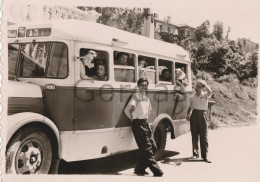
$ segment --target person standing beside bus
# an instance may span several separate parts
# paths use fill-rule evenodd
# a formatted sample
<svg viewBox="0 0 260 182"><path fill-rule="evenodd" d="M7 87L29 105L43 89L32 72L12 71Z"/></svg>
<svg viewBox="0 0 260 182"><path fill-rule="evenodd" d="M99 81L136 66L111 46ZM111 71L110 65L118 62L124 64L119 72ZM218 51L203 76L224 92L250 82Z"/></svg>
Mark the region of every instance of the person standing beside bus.
<svg viewBox="0 0 260 182"><path fill-rule="evenodd" d="M198 141L198 136L200 137L201 155L201 156L205 162L210 163L212 162L207 159L208 149L208 127L207 118L208 98L212 95L212 91L211 89L206 83L204 80L198 79L196 85L195 91L196 93L190 97L190 106L188 110L187 119L190 120L190 124L192 139L193 156L190 158L194 159L199 158ZM206 89L206 92L203 92L204 88Z"/></svg>
<svg viewBox="0 0 260 182"><path fill-rule="evenodd" d="M126 107L124 111L127 116L132 122L132 130L137 144L139 149L140 154L134 173L138 175L142 175L149 174L145 170L148 166L155 176L162 176L163 173L154 158L154 154L156 147L152 138L152 133L150 129L147 121L151 108L150 100L146 94L149 81L145 78L140 78L137 83L139 90L138 92L134 94Z"/></svg>

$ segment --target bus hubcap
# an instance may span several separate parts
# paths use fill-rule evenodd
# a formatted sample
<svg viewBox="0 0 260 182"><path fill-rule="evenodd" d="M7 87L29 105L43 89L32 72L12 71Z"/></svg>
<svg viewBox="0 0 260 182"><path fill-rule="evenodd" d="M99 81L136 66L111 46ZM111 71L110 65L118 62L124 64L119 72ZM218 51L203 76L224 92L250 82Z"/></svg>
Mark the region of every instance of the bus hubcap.
<svg viewBox="0 0 260 182"><path fill-rule="evenodd" d="M18 173L23 174L35 174L39 168L41 164L42 161L41 152L39 145L35 142L28 142L22 146L20 152L18 153L17 166Z"/></svg>

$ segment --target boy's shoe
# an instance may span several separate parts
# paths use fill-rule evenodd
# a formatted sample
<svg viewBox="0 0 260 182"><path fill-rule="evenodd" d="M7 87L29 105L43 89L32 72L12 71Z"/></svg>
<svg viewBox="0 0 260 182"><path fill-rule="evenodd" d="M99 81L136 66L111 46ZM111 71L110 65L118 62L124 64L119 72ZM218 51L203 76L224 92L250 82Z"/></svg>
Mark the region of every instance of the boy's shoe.
<svg viewBox="0 0 260 182"><path fill-rule="evenodd" d="M157 172L159 173L154 173L154 177L159 177L163 176L164 173L162 172Z"/></svg>
<svg viewBox="0 0 260 182"><path fill-rule="evenodd" d="M192 159L198 159L200 157L196 155L195 155L190 158Z"/></svg>
<svg viewBox="0 0 260 182"><path fill-rule="evenodd" d="M213 163L210 161L206 158L204 158L203 161L207 163Z"/></svg>
<svg viewBox="0 0 260 182"><path fill-rule="evenodd" d="M134 174L139 175L149 175L149 173L148 172L144 170L145 171L134 171Z"/></svg>

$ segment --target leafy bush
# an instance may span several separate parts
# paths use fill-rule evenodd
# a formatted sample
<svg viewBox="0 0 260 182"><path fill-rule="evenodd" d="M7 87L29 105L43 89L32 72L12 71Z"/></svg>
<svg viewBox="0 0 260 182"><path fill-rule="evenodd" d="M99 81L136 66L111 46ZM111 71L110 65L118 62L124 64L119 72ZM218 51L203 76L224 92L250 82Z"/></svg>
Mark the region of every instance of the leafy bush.
<svg viewBox="0 0 260 182"><path fill-rule="evenodd" d="M210 121L208 126L210 130L211 128L213 130L218 128L218 123L214 121Z"/></svg>

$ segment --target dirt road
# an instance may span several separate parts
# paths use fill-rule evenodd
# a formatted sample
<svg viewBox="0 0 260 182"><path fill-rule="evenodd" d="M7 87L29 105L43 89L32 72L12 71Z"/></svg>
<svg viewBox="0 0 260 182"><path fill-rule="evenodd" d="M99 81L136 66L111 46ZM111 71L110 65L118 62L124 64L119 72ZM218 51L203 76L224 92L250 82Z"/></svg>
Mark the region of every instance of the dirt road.
<svg viewBox="0 0 260 182"><path fill-rule="evenodd" d="M209 164L200 160L194 161L190 161L189 158L191 155L191 135L188 133L174 140L168 140L164 159L158 162L165 174L163 177L153 177L149 169L150 176L137 176L133 175L133 169L137 152L129 152L125 154L113 156L108 158L81 162L69 163L61 162L59 170L60 175L51 175L38 177L38 175L35 176L19 177L19 181L26 181L31 180L44 181L48 180L53 181L60 181L64 182L69 181L75 181L79 182L84 181L104 181L108 182L121 181L136 181L185 182L260 182L260 126L251 126L231 128L222 128L209 131L209 158L213 163ZM7 181L17 181L18 177L8 176Z"/></svg>

